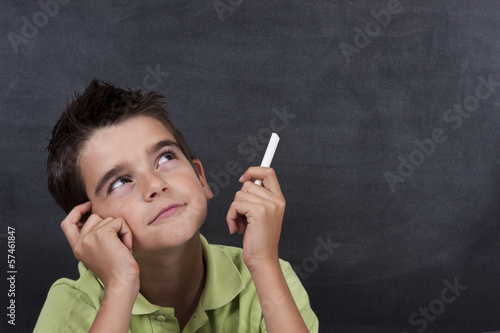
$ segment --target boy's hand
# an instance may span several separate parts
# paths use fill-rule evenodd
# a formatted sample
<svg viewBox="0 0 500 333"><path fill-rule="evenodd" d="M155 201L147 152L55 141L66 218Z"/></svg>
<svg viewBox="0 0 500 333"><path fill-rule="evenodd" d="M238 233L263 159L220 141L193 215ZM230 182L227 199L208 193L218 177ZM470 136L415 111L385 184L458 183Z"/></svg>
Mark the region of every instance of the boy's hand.
<svg viewBox="0 0 500 333"><path fill-rule="evenodd" d="M62 222L61 227L69 242L76 258L84 263L103 283L107 290L126 290L138 293L140 284L139 281L139 266L131 253L132 249L132 234L129 227L123 218L115 218L109 217L104 219L93 213L82 226L80 220L82 215L90 211L91 207L91 202L87 202L74 207L73 209Z"/></svg>
<svg viewBox="0 0 500 333"><path fill-rule="evenodd" d="M278 246L285 207L285 200L283 196L275 173L272 168L262 167L250 167L239 180L243 183L241 190L237 192L228 212L226 219L228 224L231 235L235 232L244 233L243 246L243 259L250 271L269 265L279 265ZM263 182L263 186L256 185L251 180L260 178Z"/></svg>

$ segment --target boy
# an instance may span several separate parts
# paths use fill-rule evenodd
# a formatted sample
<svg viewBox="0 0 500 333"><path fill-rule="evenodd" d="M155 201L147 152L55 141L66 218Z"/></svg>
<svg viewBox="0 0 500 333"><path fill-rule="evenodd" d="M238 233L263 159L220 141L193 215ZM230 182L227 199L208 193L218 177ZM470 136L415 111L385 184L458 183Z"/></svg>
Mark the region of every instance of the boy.
<svg viewBox="0 0 500 333"><path fill-rule="evenodd" d="M76 281L61 278L52 286L35 328L37 332L318 332L318 321L310 307L307 294L289 265L278 258L278 245L285 204L276 175L271 168L251 167L241 176L242 188L236 194L226 218L230 233L244 233L243 249L209 244L198 232L206 216L207 202L212 196L202 165L168 117L156 93L143 94L139 91L128 91L94 80L81 96L77 96L62 115L54 129L48 149L48 188L59 205L68 213L61 226L79 262L80 278ZM252 183L251 179L262 179L263 187Z"/></svg>

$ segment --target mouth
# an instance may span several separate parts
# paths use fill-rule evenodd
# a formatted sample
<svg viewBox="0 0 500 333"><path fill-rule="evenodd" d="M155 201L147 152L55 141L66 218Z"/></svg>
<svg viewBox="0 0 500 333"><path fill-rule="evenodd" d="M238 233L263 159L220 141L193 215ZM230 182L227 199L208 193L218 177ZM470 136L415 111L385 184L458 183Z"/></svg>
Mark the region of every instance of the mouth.
<svg viewBox="0 0 500 333"><path fill-rule="evenodd" d="M180 204L172 204L162 209L156 216L149 224L151 224L159 220L165 219L170 217L173 215L182 208L186 204L182 204L178 203Z"/></svg>

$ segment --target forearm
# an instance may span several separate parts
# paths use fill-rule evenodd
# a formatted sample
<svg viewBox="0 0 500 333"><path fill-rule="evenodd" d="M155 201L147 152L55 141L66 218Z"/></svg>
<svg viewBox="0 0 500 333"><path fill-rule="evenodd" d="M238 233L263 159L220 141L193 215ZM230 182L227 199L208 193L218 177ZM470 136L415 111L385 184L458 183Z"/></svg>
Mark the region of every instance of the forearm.
<svg viewBox="0 0 500 333"><path fill-rule="evenodd" d="M269 333L282 332L309 332L291 294L278 262L264 266L252 271L252 276L255 283L267 330Z"/></svg>
<svg viewBox="0 0 500 333"><path fill-rule="evenodd" d="M138 293L133 290L133 288L129 288L125 289L106 289L104 297L92 326L89 332L95 333L98 332L115 332L119 333L122 332L127 333L129 330L132 308Z"/></svg>

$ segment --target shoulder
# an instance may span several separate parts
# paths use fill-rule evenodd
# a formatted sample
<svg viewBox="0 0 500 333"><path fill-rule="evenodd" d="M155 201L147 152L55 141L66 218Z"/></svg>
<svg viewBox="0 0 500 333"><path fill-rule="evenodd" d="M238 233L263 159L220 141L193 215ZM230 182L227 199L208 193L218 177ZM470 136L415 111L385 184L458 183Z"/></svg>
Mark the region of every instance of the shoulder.
<svg viewBox="0 0 500 333"><path fill-rule="evenodd" d="M230 246L206 243L212 251L219 251L227 256L241 273L246 273L250 274L243 260L242 255L242 248ZM293 270L289 262L282 259L279 259L281 269L286 279L294 283L298 282L300 283L297 276Z"/></svg>
<svg viewBox="0 0 500 333"><path fill-rule="evenodd" d="M48 294L48 298L56 296L61 297L67 297L72 296L81 298L82 300L86 300L95 303L95 301L100 301L104 295L104 288L99 280L83 263L79 262L78 266L78 270L80 274L79 278L76 281L68 278L62 278L53 283Z"/></svg>
<svg viewBox="0 0 500 333"><path fill-rule="evenodd" d="M255 288L253 285L253 280L251 274L243 260L242 255L242 249L238 247L215 244L209 244L203 237L204 255L206 260L213 270L222 271L228 277L232 275L232 271L237 271L243 283L246 287L251 287ZM279 259L280 265L284 277L289 287L292 292L296 290L300 293L303 287L298 277L292 268L289 262Z"/></svg>
<svg viewBox="0 0 500 333"><path fill-rule="evenodd" d="M236 278L233 272L237 271L242 283L242 287L239 292L240 311L246 312L243 309L248 309L247 313L251 314L260 313L260 306L256 289L251 275L242 258L242 249L237 247L227 246L223 245L209 244L205 241L205 251L210 253L211 261L213 266L212 270L219 271L218 278L214 284L223 285L224 290L230 288ZM280 259L280 267L291 294L306 324L311 332L318 332L318 320L311 307L308 294L299 278L288 261ZM229 261L233 265L228 265ZM218 290L219 293L224 291Z"/></svg>
<svg viewBox="0 0 500 333"><path fill-rule="evenodd" d="M95 275L80 262L78 268L81 276L76 280L65 278L57 280L50 288L45 302L41 311L34 332L60 331L69 330L71 325L78 323L78 328L90 328L104 295L104 289ZM75 327L71 327L71 331L76 332L80 332Z"/></svg>
<svg viewBox="0 0 500 333"><path fill-rule="evenodd" d="M83 299L87 299L94 304L100 304L104 295L104 288L102 284L92 271L85 266L82 262L79 262L78 269L80 275L77 280L72 280L67 278L63 278L56 281L49 290L49 294L54 293L58 294L63 293L78 296Z"/></svg>

